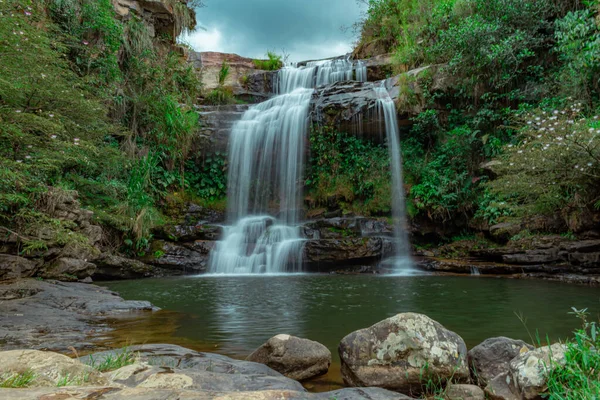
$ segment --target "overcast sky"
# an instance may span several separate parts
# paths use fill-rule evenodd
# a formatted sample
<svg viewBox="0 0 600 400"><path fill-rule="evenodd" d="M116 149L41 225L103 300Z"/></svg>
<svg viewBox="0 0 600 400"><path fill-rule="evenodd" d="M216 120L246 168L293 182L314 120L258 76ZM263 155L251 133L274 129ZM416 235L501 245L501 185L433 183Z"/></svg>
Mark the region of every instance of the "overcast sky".
<svg viewBox="0 0 600 400"><path fill-rule="evenodd" d="M198 24L207 30L198 29L189 36L180 39L191 45L196 51L213 51L233 53L252 58L264 58L266 51L271 49L280 54L284 51L290 55L289 61L298 61L331 57L350 52L354 38L351 30L345 33L340 30L340 26L350 26L360 18L361 8L355 0L203 0L207 7L197 10Z"/></svg>

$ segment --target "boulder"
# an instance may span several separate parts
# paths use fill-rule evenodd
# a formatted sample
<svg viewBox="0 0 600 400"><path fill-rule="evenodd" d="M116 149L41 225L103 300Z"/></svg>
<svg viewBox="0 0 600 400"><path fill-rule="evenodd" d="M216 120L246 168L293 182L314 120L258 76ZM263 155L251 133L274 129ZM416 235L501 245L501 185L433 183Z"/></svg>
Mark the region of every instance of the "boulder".
<svg viewBox="0 0 600 400"><path fill-rule="evenodd" d="M284 334L280 334L271 338L264 344L252 353L246 360L264 364L288 377L299 381L304 380L327 373L331 362L331 352L323 345L317 342Z"/></svg>
<svg viewBox="0 0 600 400"><path fill-rule="evenodd" d="M67 258L63 257L58 259L47 266L44 266L40 276L45 279L54 279L70 281L75 281L87 278L93 275L93 274L96 269L96 265L81 259Z"/></svg>
<svg viewBox="0 0 600 400"><path fill-rule="evenodd" d="M0 254L0 281L31 277L37 272L37 265L35 262L22 257L6 254Z"/></svg>
<svg viewBox="0 0 600 400"><path fill-rule="evenodd" d="M447 400L485 400L485 394L483 390L479 387L475 385L461 384L450 384L446 387L445 394Z"/></svg>
<svg viewBox="0 0 600 400"><path fill-rule="evenodd" d="M542 399L541 394L547 390L546 379L547 374L558 366L564 366L566 362L565 356L566 346L558 343L551 346L542 347L522 354L513 359L510 363L510 371L514 379L517 388L525 400L534 400Z"/></svg>
<svg viewBox="0 0 600 400"><path fill-rule="evenodd" d="M486 384L500 374L509 372L509 365L510 361L520 354L534 348L521 340L516 340L504 337L496 337L487 339L473 348L468 353L468 361L474 380L482 386L488 385Z"/></svg>
<svg viewBox="0 0 600 400"><path fill-rule="evenodd" d="M77 360L57 353L34 350L10 350L0 352L0 376L7 377L13 376L19 374L29 374L31 377L31 382L27 385L38 387L51 387L71 385L87 386L108 384L108 380L98 372L92 368L83 364Z"/></svg>
<svg viewBox="0 0 600 400"><path fill-rule="evenodd" d="M342 339L339 348L342 376L345 383L350 386L375 386L397 391L407 394L420 394L423 390L422 386L431 378L444 383L449 380L458 383L469 380L466 345L460 336L446 329L440 324L424 315L412 313L404 313L384 320L368 328L356 331Z"/></svg>

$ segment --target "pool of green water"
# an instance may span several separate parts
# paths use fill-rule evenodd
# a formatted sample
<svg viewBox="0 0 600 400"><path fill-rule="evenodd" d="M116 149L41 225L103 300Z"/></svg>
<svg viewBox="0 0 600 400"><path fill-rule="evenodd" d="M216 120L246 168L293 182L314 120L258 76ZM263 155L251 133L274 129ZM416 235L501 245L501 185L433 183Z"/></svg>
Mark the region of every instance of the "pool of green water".
<svg viewBox="0 0 600 400"><path fill-rule="evenodd" d="M177 314L175 326L169 333L175 342L188 341L206 348L218 348L219 353L237 357L245 357L269 338L277 334L285 333L318 341L326 345L337 360L337 345L344 336L355 330L367 327L383 319L402 312L415 312L425 314L462 336L470 349L488 337L506 336L531 342L537 331L544 342L547 336L552 340L566 338L579 323L575 317L569 314L571 307L587 308L595 319L600 311L600 288L544 281L475 277L429 276L396 277L388 276L289 275L285 276L191 277L156 279L103 283L126 299L150 301L160 308L170 311L170 321ZM165 341L164 334L154 339L151 332L145 332L144 341Z"/></svg>

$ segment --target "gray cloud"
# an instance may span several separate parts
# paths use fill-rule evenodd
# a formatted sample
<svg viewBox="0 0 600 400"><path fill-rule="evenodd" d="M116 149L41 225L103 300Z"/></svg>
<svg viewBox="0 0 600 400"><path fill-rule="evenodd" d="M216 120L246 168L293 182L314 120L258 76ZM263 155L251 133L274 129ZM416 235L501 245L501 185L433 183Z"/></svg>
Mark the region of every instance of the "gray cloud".
<svg viewBox="0 0 600 400"><path fill-rule="evenodd" d="M339 55L350 51L354 38L351 33L341 31L340 26L350 26L360 18L361 8L354 0L205 0L207 7L197 10L197 21L206 31L200 29L181 40L190 44L198 51L216 51L239 54L243 56L256 58L263 57L268 49L280 53L284 50L290 55L290 61L324 58Z"/></svg>

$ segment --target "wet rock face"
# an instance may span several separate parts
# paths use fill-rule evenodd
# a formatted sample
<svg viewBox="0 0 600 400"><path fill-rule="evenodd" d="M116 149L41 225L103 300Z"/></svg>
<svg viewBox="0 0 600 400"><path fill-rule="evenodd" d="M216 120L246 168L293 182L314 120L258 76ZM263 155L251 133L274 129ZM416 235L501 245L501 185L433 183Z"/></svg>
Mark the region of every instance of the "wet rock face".
<svg viewBox="0 0 600 400"><path fill-rule="evenodd" d="M202 106L198 109L201 123L198 132L195 136L192 143L192 149L195 153L206 152L210 153L219 152L225 153L228 149L229 137L234 124L241 119L245 111L249 109L250 105L238 104L234 105Z"/></svg>
<svg viewBox="0 0 600 400"><path fill-rule="evenodd" d="M394 316L365 329L354 332L342 339L338 349L342 366L342 377L348 386L377 386L407 394L422 394L422 384L426 383L428 376L433 376L443 381L451 379L455 382L467 381L469 377L467 362L467 351L465 343L457 334L446 329L440 324L421 314L407 313Z"/></svg>
<svg viewBox="0 0 600 400"><path fill-rule="evenodd" d="M331 363L331 353L325 346L317 342L288 335L282 334L273 337L250 355L246 360L264 364L290 378L301 381L325 374L326 374Z"/></svg>
<svg viewBox="0 0 600 400"><path fill-rule="evenodd" d="M328 239L318 240L310 240L305 243L303 251L303 259L311 270L324 271L330 270L340 263L371 263L376 262L386 256L392 254L393 250L393 241L389 238L379 237Z"/></svg>
<svg viewBox="0 0 600 400"><path fill-rule="evenodd" d="M510 368L509 363L513 359L522 353L534 349L532 346L520 340L516 340L504 337L497 337L488 339L476 346L468 352L468 360L474 380L478 382L482 386L487 385L492 379L501 374L508 372Z"/></svg>
<svg viewBox="0 0 600 400"><path fill-rule="evenodd" d="M322 126L334 126L342 131L355 134L379 143L383 142L385 138L385 121L382 116L377 114L377 96L374 89L378 84L367 82L338 82L331 85L317 88L311 102L311 112L312 122Z"/></svg>

